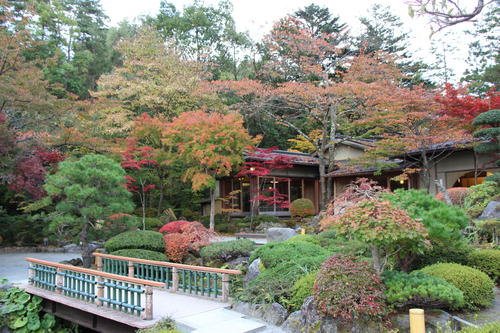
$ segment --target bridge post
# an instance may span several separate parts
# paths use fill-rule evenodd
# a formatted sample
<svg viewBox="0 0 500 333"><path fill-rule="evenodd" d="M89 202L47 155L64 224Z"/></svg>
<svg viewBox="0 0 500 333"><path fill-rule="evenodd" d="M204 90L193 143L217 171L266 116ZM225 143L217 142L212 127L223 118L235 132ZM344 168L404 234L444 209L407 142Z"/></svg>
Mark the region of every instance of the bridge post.
<svg viewBox="0 0 500 333"><path fill-rule="evenodd" d="M224 302L227 302L229 298L229 274L225 273L223 274L222 275L222 298Z"/></svg>
<svg viewBox="0 0 500 333"><path fill-rule="evenodd" d="M128 276L133 278L134 276L134 263L132 261L128 261Z"/></svg>
<svg viewBox="0 0 500 333"><path fill-rule="evenodd" d="M28 283L31 285L35 284L34 283L33 279L35 276L35 272L33 268L33 263L29 262L28 277Z"/></svg>
<svg viewBox="0 0 500 333"><path fill-rule="evenodd" d="M148 286L146 287L145 296L145 309L143 319L146 320L151 320L153 317L153 291L152 287Z"/></svg>
<svg viewBox="0 0 500 333"><path fill-rule="evenodd" d="M96 266L98 271L102 271L103 270L103 266L102 257L99 256L95 256L95 260Z"/></svg>
<svg viewBox="0 0 500 333"><path fill-rule="evenodd" d="M97 279L97 296L95 299L97 306L103 306L103 302L100 298L104 297L104 284L103 286L104 279L102 276L98 276Z"/></svg>
<svg viewBox="0 0 500 333"><path fill-rule="evenodd" d="M63 271L63 269L58 267L56 271L56 293L61 294L62 294L63 281L63 277L60 273L64 272Z"/></svg>
<svg viewBox="0 0 500 333"><path fill-rule="evenodd" d="M178 271L177 267L173 267L172 270L172 291L177 292L178 290L179 284L179 280Z"/></svg>

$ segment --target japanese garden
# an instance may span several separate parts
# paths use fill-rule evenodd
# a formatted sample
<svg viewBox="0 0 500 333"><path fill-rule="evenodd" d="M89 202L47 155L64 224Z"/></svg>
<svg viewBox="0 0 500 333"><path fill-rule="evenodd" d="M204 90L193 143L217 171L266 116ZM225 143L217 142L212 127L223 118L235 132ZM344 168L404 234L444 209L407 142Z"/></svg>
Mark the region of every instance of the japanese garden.
<svg viewBox="0 0 500 333"><path fill-rule="evenodd" d="M325 333L431 332L500 333L500 180L499 1L361 0L357 4L298 1L255 4L272 23L244 12L244 0L182 1L39 0L0 1L0 332L29 333L123 332L154 333L202 332ZM142 13L129 9L130 17L116 17L127 6L142 6ZM420 24L422 31L416 32L409 27Z"/></svg>

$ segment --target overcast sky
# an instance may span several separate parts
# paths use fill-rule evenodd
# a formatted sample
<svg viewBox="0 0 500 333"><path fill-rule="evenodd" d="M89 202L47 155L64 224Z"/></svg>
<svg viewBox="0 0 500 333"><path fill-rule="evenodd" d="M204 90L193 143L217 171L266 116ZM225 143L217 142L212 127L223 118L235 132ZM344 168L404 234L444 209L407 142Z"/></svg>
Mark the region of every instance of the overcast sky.
<svg viewBox="0 0 500 333"><path fill-rule="evenodd" d="M247 31L254 40L258 40L271 29L272 23L284 16L308 5L313 2L318 5L328 7L333 14L340 16L341 20L349 25L355 34L359 29L359 16L366 16L369 9L375 2L391 6L393 13L399 16L405 24L405 28L410 30L412 38L412 51L428 62L432 62L434 58L430 50L431 43L430 34L430 28L425 18L409 18L408 9L403 0L275 0L232 0L234 9L233 15L239 31ZM104 10L110 18L110 24L114 25L124 19L133 20L136 16L158 13L160 0L101 0ZM471 27L467 23L448 29L455 35L461 36L461 42L457 43L458 49L452 56L451 62L459 75L464 71L467 54L467 44L464 40L463 30ZM193 1L187 0L170 0L180 9ZM205 0L205 4L214 5L219 2L215 0ZM440 37L435 35L433 39Z"/></svg>

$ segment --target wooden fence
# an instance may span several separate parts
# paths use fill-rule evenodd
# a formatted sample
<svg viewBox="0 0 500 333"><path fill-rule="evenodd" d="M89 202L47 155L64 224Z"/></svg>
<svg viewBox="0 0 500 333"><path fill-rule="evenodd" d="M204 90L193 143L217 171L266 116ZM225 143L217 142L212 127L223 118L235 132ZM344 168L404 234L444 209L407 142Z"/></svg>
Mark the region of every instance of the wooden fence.
<svg viewBox="0 0 500 333"><path fill-rule="evenodd" d="M230 289L230 275L237 275L243 273L238 270L221 269L208 267L187 265L168 262L156 261L132 258L112 255L95 252L93 254L96 258L97 269L100 271L136 278L164 283L166 288L175 292L180 291L191 294L219 299L223 301L228 301Z"/></svg>
<svg viewBox="0 0 500 333"><path fill-rule="evenodd" d="M46 261L32 258L25 258L29 263L29 283L34 286L40 288L83 301L103 306L119 311L138 316L146 320L151 320L153 317L153 287L165 287L164 283L140 279L83 268Z"/></svg>

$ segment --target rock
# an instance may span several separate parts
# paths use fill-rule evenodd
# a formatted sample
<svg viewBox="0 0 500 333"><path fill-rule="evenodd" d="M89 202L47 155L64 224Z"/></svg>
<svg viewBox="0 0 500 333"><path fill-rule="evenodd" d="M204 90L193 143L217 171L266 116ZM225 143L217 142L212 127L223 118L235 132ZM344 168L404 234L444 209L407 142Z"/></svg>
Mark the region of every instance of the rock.
<svg viewBox="0 0 500 333"><path fill-rule="evenodd" d="M304 327L304 320L303 316L302 311L298 311L291 313L281 327L285 332L296 333L301 333L303 332L302 328Z"/></svg>
<svg viewBox="0 0 500 333"><path fill-rule="evenodd" d="M480 220L496 219L500 219L500 201L490 201L486 207L478 218Z"/></svg>
<svg viewBox="0 0 500 333"><path fill-rule="evenodd" d="M262 232L266 232L268 229L273 228L285 228L288 226L284 223L276 222L264 222L255 227L255 232L259 232L258 233Z"/></svg>
<svg viewBox="0 0 500 333"><path fill-rule="evenodd" d="M272 228L268 229L266 234L267 242L284 241L296 235L296 231L290 228Z"/></svg>
<svg viewBox="0 0 500 333"><path fill-rule="evenodd" d="M81 251L81 247L75 244L69 244L64 246L63 245L64 252L71 253L80 253Z"/></svg>
<svg viewBox="0 0 500 333"><path fill-rule="evenodd" d="M247 272L244 279L244 282L247 283L255 278L261 273L259 267L261 262L260 258L256 258L249 266Z"/></svg>
<svg viewBox="0 0 500 333"><path fill-rule="evenodd" d="M248 316L260 319L272 325L278 326L282 324L288 316L288 312L282 305L278 303L268 304L255 304L244 302L235 302L232 306L232 310L239 312Z"/></svg>
<svg viewBox="0 0 500 333"><path fill-rule="evenodd" d="M1 284L0 285L0 291L5 291L14 287L15 286L11 283L7 283L9 282Z"/></svg>
<svg viewBox="0 0 500 333"><path fill-rule="evenodd" d="M407 313L400 313L393 315L390 319L391 323L396 330L397 328L399 332L405 332L409 331L409 314Z"/></svg>
<svg viewBox="0 0 500 333"><path fill-rule="evenodd" d="M83 266L83 262L81 258L76 258L72 259L59 262L62 264L63 264L75 266Z"/></svg>
<svg viewBox="0 0 500 333"><path fill-rule="evenodd" d="M261 319L270 324L278 326L282 324L286 320L288 316L288 312L281 304L277 303L273 303L271 304L265 304L259 308L260 316Z"/></svg>
<svg viewBox="0 0 500 333"><path fill-rule="evenodd" d="M0 333L11 333L13 332L10 328L5 325L3 326L1 326L0 329Z"/></svg>
<svg viewBox="0 0 500 333"><path fill-rule="evenodd" d="M425 318L426 326L433 331L436 331L444 333L450 333L454 331L450 327L452 320L452 316L448 313L442 310L434 309L436 310L425 310Z"/></svg>
<svg viewBox="0 0 500 333"><path fill-rule="evenodd" d="M244 265L248 264L249 258L250 257L241 257L237 258L228 262L227 264L228 268L232 269L236 269L239 265Z"/></svg>

